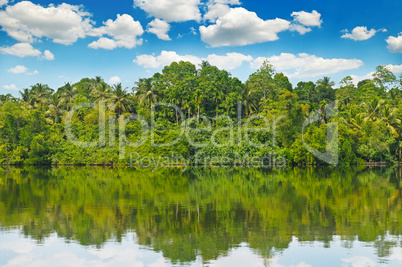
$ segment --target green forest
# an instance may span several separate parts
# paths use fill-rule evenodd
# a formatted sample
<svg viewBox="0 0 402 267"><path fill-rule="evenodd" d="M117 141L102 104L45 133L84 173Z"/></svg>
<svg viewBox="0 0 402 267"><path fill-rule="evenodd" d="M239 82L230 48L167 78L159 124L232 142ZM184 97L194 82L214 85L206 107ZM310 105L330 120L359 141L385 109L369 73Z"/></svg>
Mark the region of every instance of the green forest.
<svg viewBox="0 0 402 267"><path fill-rule="evenodd" d="M272 155L283 157L288 165L315 165L326 164L310 153L303 144L303 140L311 147L319 151L326 151L328 123L338 123L339 165L365 164L369 162L381 162L396 163L401 160L402 140L401 133L402 105L402 77L397 77L384 66L377 66L372 79L361 81L355 86L350 75L339 81L339 87L328 77L314 81L300 82L294 87L284 74L276 71L267 61L244 82L225 71L204 62L198 67L188 62L174 62L151 77L138 79L133 88L123 88L122 84L108 85L101 77L85 78L76 83L68 83L54 90L44 83L36 84L19 92L19 98L8 95L0 95L0 164L25 165L91 165L124 165L129 163L129 154L134 152L143 157L169 156L173 153L185 159L190 159L198 154L204 157L226 157L233 158L237 155L247 155L261 157ZM141 116L150 125L154 127L153 137L156 144L168 143L179 136L183 123L190 129L198 129L190 132L188 138L182 138L172 147L155 146L148 138L140 147L127 146L124 159L119 156L119 144L139 141L144 132L141 122L135 119L124 124L125 129L119 129L119 120L131 114ZM75 111L72 117L72 132L78 141L87 142L102 140L97 146L78 147L66 137L66 119L76 106L83 103L96 103L93 107L82 108ZM106 107L105 139L100 138L100 110L101 105ZM248 132L249 140L258 145L252 145L243 138L230 143L232 136L244 135L246 126L257 130ZM305 129L302 139L302 124L317 111L321 117ZM326 116L326 106L337 100L337 112L335 116ZM169 107L154 105L157 103L167 103L180 107L182 114ZM265 121L274 121L281 117L269 128ZM211 134L213 129L219 129L216 134ZM227 130L232 124L234 131ZM190 144L189 137L195 144ZM208 128L212 130L199 130Z"/></svg>

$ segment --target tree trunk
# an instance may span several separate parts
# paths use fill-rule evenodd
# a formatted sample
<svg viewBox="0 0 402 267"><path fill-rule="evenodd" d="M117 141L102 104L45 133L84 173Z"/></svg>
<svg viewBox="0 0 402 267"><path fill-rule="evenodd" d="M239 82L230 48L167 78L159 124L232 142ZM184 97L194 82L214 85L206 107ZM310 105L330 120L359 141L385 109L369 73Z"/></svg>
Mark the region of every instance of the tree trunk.
<svg viewBox="0 0 402 267"><path fill-rule="evenodd" d="M197 117L197 122L199 122L200 109L200 105L198 103Z"/></svg>

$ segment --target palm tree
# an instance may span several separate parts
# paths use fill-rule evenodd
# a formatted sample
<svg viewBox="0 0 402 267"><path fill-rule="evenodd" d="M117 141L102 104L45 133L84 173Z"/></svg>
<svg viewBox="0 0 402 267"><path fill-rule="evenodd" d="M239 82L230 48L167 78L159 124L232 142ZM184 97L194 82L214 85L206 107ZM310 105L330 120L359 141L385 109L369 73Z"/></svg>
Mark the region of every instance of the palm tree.
<svg viewBox="0 0 402 267"><path fill-rule="evenodd" d="M31 90L26 88L27 89L22 89L24 90L19 92L19 93L21 97L21 101L26 103L30 105L32 104L32 92Z"/></svg>
<svg viewBox="0 0 402 267"><path fill-rule="evenodd" d="M151 78L147 78L149 79L140 79L136 84L137 86L133 89L135 93L138 97L138 101L145 106L148 106L150 109L152 106L152 104L157 103L159 97L158 96L157 90L155 88L153 84L153 79Z"/></svg>
<svg viewBox="0 0 402 267"><path fill-rule="evenodd" d="M91 96L95 98L94 99L100 103L105 102L110 96L111 90L110 86L103 82L101 82L96 84L95 84L93 89L91 93Z"/></svg>
<svg viewBox="0 0 402 267"><path fill-rule="evenodd" d="M253 95L253 91L247 86L246 86L243 91L242 94L242 100L245 111L245 115L247 116L254 112L257 109L252 101Z"/></svg>
<svg viewBox="0 0 402 267"><path fill-rule="evenodd" d="M42 109L43 109L45 104L48 102L48 98L52 95L53 90L48 87L48 85L37 83L37 84L31 87L32 97L33 104L38 106Z"/></svg>
<svg viewBox="0 0 402 267"><path fill-rule="evenodd" d="M50 124L59 123L61 122L61 118L65 112L64 108L64 104L62 99L56 94L53 94L49 99L49 103L47 112L46 113L50 118L47 119L47 120Z"/></svg>
<svg viewBox="0 0 402 267"><path fill-rule="evenodd" d="M387 128L390 132L392 134L396 137L399 137L399 133L401 126L401 120L398 119L397 114L397 108L392 108L388 105L385 105L383 109L382 115L380 120L384 122L386 124Z"/></svg>
<svg viewBox="0 0 402 267"><path fill-rule="evenodd" d="M321 79L320 79L316 82L317 86L321 86L327 88L325 89L331 88L331 90L334 85L335 87L335 82L334 82L329 79L331 78L330 77L326 77L326 76Z"/></svg>
<svg viewBox="0 0 402 267"><path fill-rule="evenodd" d="M382 99L375 98L368 102L364 102L362 105L366 110L363 114L366 121L368 120L375 121L381 118L381 108L384 102L384 100Z"/></svg>
<svg viewBox="0 0 402 267"><path fill-rule="evenodd" d="M218 118L218 109L220 104L224 98L224 95L222 91L218 89L213 92L212 99L215 103L216 118L217 116Z"/></svg>
<svg viewBox="0 0 402 267"><path fill-rule="evenodd" d="M117 83L119 84L113 85L109 98L107 100L109 109L113 111L117 112L118 116L119 116L124 112L129 112L130 108L129 102L130 102L129 96L130 97L129 93L127 92L127 88L122 88L122 87L121 83Z"/></svg>
<svg viewBox="0 0 402 267"><path fill-rule="evenodd" d="M343 117L341 117L342 122L343 122L351 128L359 131L365 122L362 113L360 113L357 109L353 108L349 108L347 113L345 113Z"/></svg>
<svg viewBox="0 0 402 267"><path fill-rule="evenodd" d="M76 87L70 84L71 83L66 83L61 89L60 87L61 93L61 99L63 104L66 104L67 108L68 112L72 106L74 102L75 96L76 98L77 91Z"/></svg>
<svg viewBox="0 0 402 267"><path fill-rule="evenodd" d="M15 99L11 94L8 94L4 95L0 95L0 106L1 106L5 103L3 102L10 101L15 101Z"/></svg>

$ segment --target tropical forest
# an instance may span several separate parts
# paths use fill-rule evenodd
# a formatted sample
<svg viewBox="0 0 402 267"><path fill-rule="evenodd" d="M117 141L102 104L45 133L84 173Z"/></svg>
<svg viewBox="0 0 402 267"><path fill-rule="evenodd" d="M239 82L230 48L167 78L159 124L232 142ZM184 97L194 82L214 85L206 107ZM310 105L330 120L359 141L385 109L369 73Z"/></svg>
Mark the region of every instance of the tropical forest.
<svg viewBox="0 0 402 267"><path fill-rule="evenodd" d="M350 75L336 83L329 77L323 77L315 81L302 81L293 86L286 75L278 71L267 61L244 82L205 61L198 66L181 61L172 63L148 78L141 78L130 88L124 88L120 83L109 85L100 77L84 78L77 82L67 83L59 88L51 88L45 83L38 83L20 91L17 98L9 94L0 96L0 162L4 165L128 165L133 152L139 158L172 157L173 152L179 163L196 164L196 157L228 157L227 165L233 165L236 156L263 157L268 155L280 157L289 165L327 165L331 163L316 157L307 149L306 145L318 151L325 152L329 143L337 143L338 160L335 165L364 165L368 163L396 163L401 161L402 135L402 78L395 75L386 66L377 66L372 79L363 80L355 84ZM328 126L336 123L337 135L328 139ZM66 134L68 129L75 141L96 144L88 146L77 146ZM173 147L157 145L167 143L176 140ZM332 104L334 110L330 115L327 107ZM186 128L186 137L180 135L182 128ZM120 149L124 146L124 157ZM130 145L137 142L141 145Z"/></svg>

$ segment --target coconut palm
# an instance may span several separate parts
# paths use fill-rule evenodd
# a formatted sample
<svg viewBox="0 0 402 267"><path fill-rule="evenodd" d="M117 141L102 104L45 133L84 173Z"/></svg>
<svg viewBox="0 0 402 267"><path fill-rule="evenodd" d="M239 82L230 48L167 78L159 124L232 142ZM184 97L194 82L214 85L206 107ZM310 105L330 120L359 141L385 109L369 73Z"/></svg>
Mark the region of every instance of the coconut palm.
<svg viewBox="0 0 402 267"><path fill-rule="evenodd" d="M252 100L253 98L253 91L247 86L246 86L243 91L242 94L242 103L245 111L245 115L247 116L253 113L256 109L256 108Z"/></svg>
<svg viewBox="0 0 402 267"><path fill-rule="evenodd" d="M47 122L50 124L59 123L61 122L61 118L65 112L63 100L57 94L53 94L49 99L48 104L48 109L46 113L47 117Z"/></svg>
<svg viewBox="0 0 402 267"><path fill-rule="evenodd" d="M375 98L368 102L365 102L361 105L365 108L365 112L363 112L364 119L367 121L368 120L375 121L381 118L381 108L384 102L384 100L382 99Z"/></svg>
<svg viewBox="0 0 402 267"><path fill-rule="evenodd" d="M127 88L122 88L121 82L117 84L112 86L111 90L110 95L107 100L109 109L115 112L120 116L123 112L129 112L130 110L130 96L128 92L127 93Z"/></svg>
<svg viewBox="0 0 402 267"><path fill-rule="evenodd" d="M41 109L43 109L49 98L52 94L53 90L48 87L48 85L37 83L37 84L31 87L32 97L33 104Z"/></svg>
<svg viewBox="0 0 402 267"><path fill-rule="evenodd" d="M61 89L60 87L61 93L61 97L62 103L66 105L68 111L70 110L73 105L75 98L77 94L77 90L76 87L69 83L66 83Z"/></svg>
<svg viewBox="0 0 402 267"><path fill-rule="evenodd" d="M390 107L389 105L385 105L382 112L382 117L381 115L380 121L382 121L386 124L387 128L390 132L392 134L396 137L399 137L399 132L401 128L401 120L398 119L397 114L397 109L395 108Z"/></svg>
<svg viewBox="0 0 402 267"><path fill-rule="evenodd" d="M27 89L22 89L24 90L19 92L19 93L21 97L21 101L30 105L32 104L32 91L30 89L26 88Z"/></svg>
<svg viewBox="0 0 402 267"><path fill-rule="evenodd" d="M331 88L331 90L334 85L335 87L335 82L331 81L330 78L331 77L322 77L324 78L320 79L316 82L317 86L321 86L327 88Z"/></svg>
<svg viewBox="0 0 402 267"><path fill-rule="evenodd" d="M99 102L100 103L104 102L109 98L111 93L111 89L110 86L103 82L101 82L95 84L93 89L91 93L91 95L94 99L94 100Z"/></svg>

